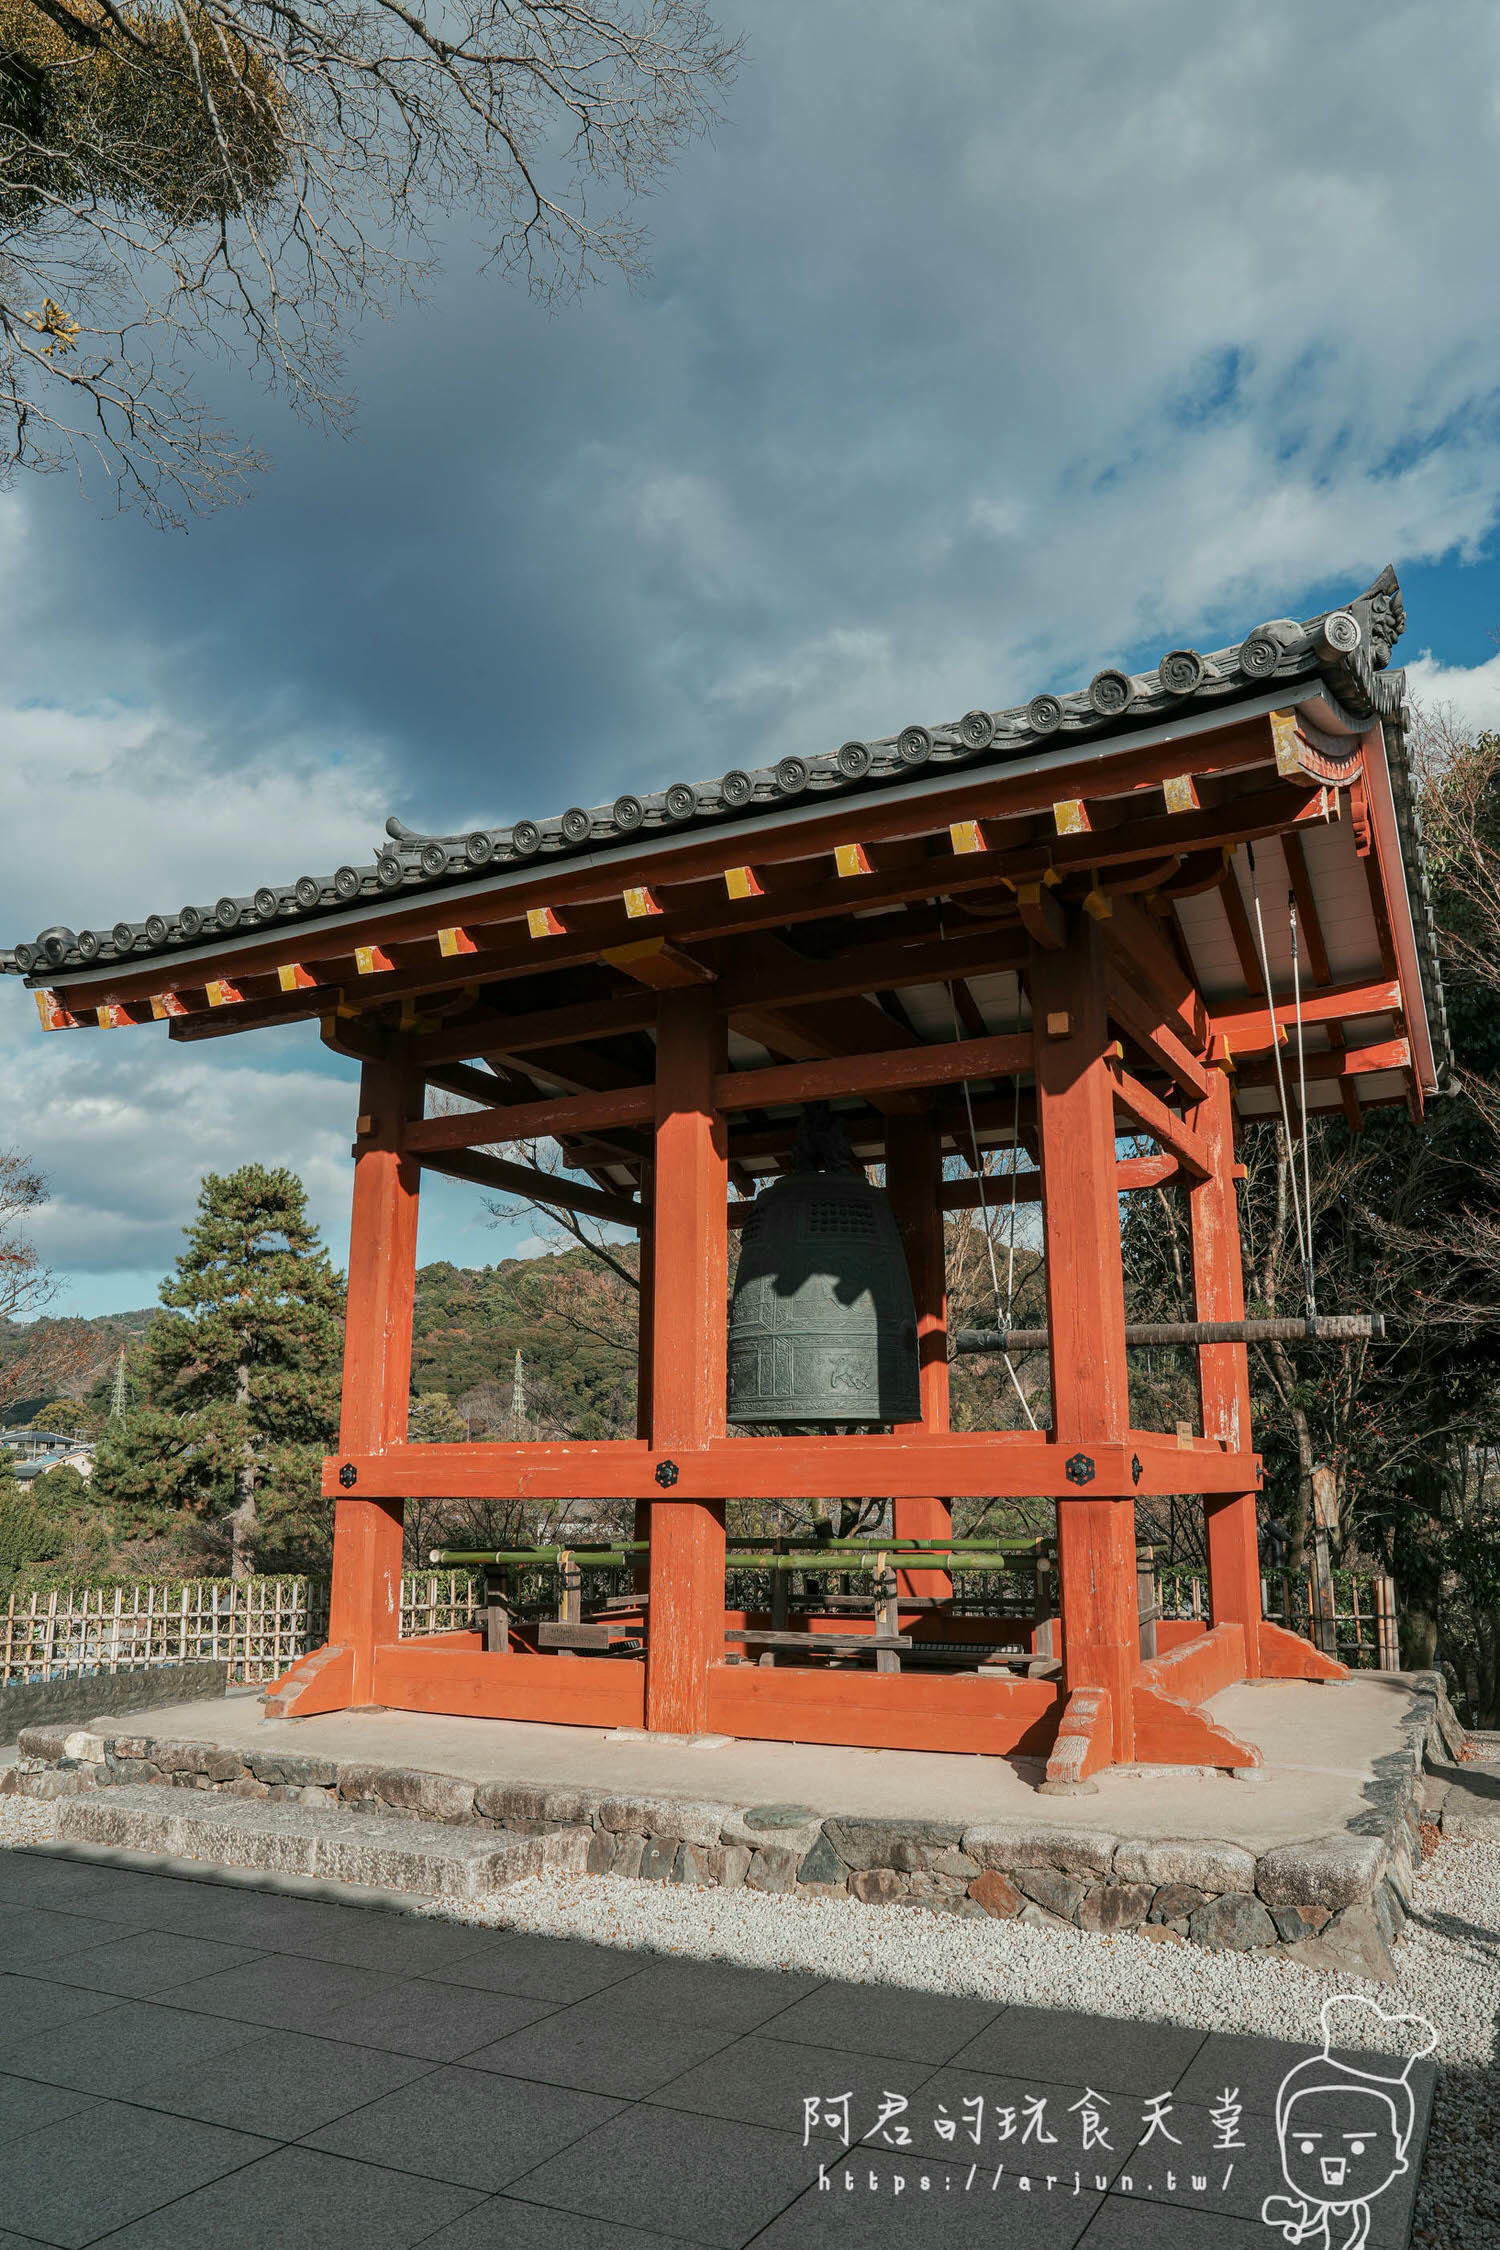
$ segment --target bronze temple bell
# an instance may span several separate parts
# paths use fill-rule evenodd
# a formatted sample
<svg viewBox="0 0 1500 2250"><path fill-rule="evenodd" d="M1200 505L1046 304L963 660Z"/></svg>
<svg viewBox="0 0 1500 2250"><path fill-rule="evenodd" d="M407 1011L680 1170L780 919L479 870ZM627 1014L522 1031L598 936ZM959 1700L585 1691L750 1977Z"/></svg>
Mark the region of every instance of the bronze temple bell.
<svg viewBox="0 0 1500 2250"><path fill-rule="evenodd" d="M841 1127L828 1114L811 1111L793 1156L794 1170L759 1193L741 1232L740 1258L730 1314L728 1365L728 1420L791 1430L875 1428L921 1419L915 1304L899 1227L887 1198L856 1166Z"/></svg>

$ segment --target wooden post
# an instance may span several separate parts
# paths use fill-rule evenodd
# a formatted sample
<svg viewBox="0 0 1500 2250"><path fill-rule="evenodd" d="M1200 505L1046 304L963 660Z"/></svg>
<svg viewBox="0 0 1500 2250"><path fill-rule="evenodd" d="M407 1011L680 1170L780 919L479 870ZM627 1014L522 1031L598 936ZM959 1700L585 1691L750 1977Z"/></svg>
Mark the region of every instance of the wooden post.
<svg viewBox="0 0 1500 2250"><path fill-rule="evenodd" d="M1158 1654L1157 1626L1162 1614L1156 1586L1155 1551L1152 1546L1143 1546L1137 1552L1137 1597L1140 1653L1142 1661L1154 1660Z"/></svg>
<svg viewBox="0 0 1500 2250"><path fill-rule="evenodd" d="M1377 1623L1377 1665L1381 1671L1396 1671L1400 1669L1399 1637L1396 1612L1394 1579L1383 1573L1376 1578L1374 1588Z"/></svg>
<svg viewBox="0 0 1500 2250"><path fill-rule="evenodd" d="M652 1376L654 1335L654 1168L649 1158L641 1166L639 1197L641 1210L638 1232L638 1308L636 1436L649 1442L652 1429ZM638 1542L650 1542L651 1502L638 1499L634 1506L632 1538ZM644 1596L649 1590L649 1552L639 1552L632 1561L631 1590Z"/></svg>
<svg viewBox="0 0 1500 2250"><path fill-rule="evenodd" d="M1316 1635L1318 1647L1328 1656L1337 1657L1336 1602L1329 1537L1338 1530L1338 1509L1337 1490L1333 1472L1326 1464L1319 1464L1312 1471L1312 1487L1314 1542L1314 1581L1316 1601Z"/></svg>
<svg viewBox="0 0 1500 2250"><path fill-rule="evenodd" d="M896 1435L946 1434L950 1428L946 1279L940 1136L930 1114L891 1114L886 1127L886 1184L905 1247L917 1318L921 1418L918 1423L896 1425ZM892 1502L892 1534L898 1538L948 1537L952 1529L951 1502L937 1497L899 1498ZM902 1594L942 1598L952 1596L952 1575L941 1569L898 1571L897 1584Z"/></svg>
<svg viewBox="0 0 1500 2250"><path fill-rule="evenodd" d="M689 1735L709 1730L709 1668L722 1661L724 1646L725 1509L722 1501L673 1500L665 1478L673 1447L690 1448L726 1434L727 1136L724 1117L713 1108L713 1078L726 1067L727 1027L710 987L663 991L658 1010L653 1229L652 1445L659 1456L660 1497L651 1503L646 1724L649 1730Z"/></svg>
<svg viewBox="0 0 1500 2250"><path fill-rule="evenodd" d="M1242 1259L1234 1178L1233 1102L1228 1073L1213 1069L1207 1099L1195 1108L1192 1121L1213 1166L1209 1178L1191 1185L1188 1192L1196 1317L1201 1320L1236 1320L1244 1318ZM1260 1677L1262 1668L1259 1628L1262 1620L1255 1493L1208 1495L1205 1510L1212 1622L1215 1626L1237 1622L1243 1629L1247 1677ZM1247 1347L1226 1343L1197 1349L1202 1434L1226 1441L1235 1452L1250 1449L1250 1404Z"/></svg>
<svg viewBox="0 0 1500 2250"><path fill-rule="evenodd" d="M873 1588L873 1622L875 1636L882 1638L894 1638L899 1632L898 1573L888 1568L886 1556L877 1555ZM876 1670L880 1673L900 1673L900 1650L891 1648L876 1650Z"/></svg>
<svg viewBox="0 0 1500 2250"><path fill-rule="evenodd" d="M369 1129L360 1136L355 1166L339 1446L347 1454L375 1454L406 1437L420 1166L399 1151L407 1115L421 1115L422 1082L397 1064L365 1063L361 1072L360 1112ZM398 1640L404 1502L362 1498L351 1489L336 1501L328 1640L353 1652L351 1703L356 1708L371 1701L374 1648Z"/></svg>
<svg viewBox="0 0 1500 2250"><path fill-rule="evenodd" d="M1066 1688L1107 1690L1113 1758L1124 1763L1134 1756L1133 1684L1139 1666L1134 1493L1101 1489L1090 1454L1090 1444L1129 1435L1123 1272L1115 1175L1115 1132L1103 955L1097 925L1086 917L1070 929L1067 945L1058 951L1032 943L1029 972L1042 1169L1053 1441L1064 1460L1076 1459L1078 1495L1057 1502L1058 1556Z"/></svg>

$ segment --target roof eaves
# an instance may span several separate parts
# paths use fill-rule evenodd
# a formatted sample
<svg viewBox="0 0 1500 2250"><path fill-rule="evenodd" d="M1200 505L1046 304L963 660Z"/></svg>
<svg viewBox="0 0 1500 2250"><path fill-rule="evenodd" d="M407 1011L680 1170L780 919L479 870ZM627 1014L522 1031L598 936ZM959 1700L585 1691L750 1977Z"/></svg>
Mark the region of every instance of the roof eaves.
<svg viewBox="0 0 1500 2250"><path fill-rule="evenodd" d="M1290 699L1296 687L1323 680L1339 706L1342 733L1396 713L1401 699L1383 671L1403 620L1395 574L1389 570L1351 606L1305 621L1271 620L1231 647L1205 657L1188 647L1171 650L1148 672L1132 675L1106 667L1085 688L997 711L976 709L938 726L914 724L880 740L846 742L836 751L809 759L786 756L773 767L733 771L702 784L678 783L644 798L625 793L607 807L573 807L554 819L442 836L421 834L392 817L372 865L286 884L113 926L108 933L55 925L0 955L0 970L40 982L161 960L181 963L278 929L319 928L377 902L396 907L450 889L465 896L495 868L501 882L527 880L545 860L581 866L714 826L730 838L779 819L805 817L809 801L939 786L954 769L1045 767L1095 745L1134 739L1149 729L1173 733L1180 718L1211 726L1229 709L1251 714Z"/></svg>

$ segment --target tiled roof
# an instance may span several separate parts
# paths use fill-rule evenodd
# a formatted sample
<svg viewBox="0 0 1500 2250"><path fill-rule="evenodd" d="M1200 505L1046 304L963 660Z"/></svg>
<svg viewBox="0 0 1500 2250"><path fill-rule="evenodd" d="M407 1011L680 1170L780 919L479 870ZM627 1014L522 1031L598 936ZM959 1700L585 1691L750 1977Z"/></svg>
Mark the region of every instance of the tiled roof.
<svg viewBox="0 0 1500 2250"><path fill-rule="evenodd" d="M1386 669L1405 617L1395 573L1388 568L1365 593L1344 607L1301 622L1281 618L1259 625L1237 644L1210 654L1173 648L1147 673L1102 669L1084 688L1000 710L973 708L954 721L908 724L897 733L696 783L680 782L654 793L620 795L610 804L453 835L421 835L393 817L371 863L264 885L251 896L226 896L98 929L54 925L0 955L0 969L44 984L97 964L170 958L175 949L220 935L291 926L311 915L367 910L371 902L433 892L492 868L561 861L708 827L727 816L739 821L808 801L873 794L925 771L994 769L1039 750L1091 746L1176 716L1232 708L1236 701L1319 683L1340 727L1384 720L1429 1013L1442 1062L1444 1008L1420 845L1420 818L1411 799L1405 748L1404 674Z"/></svg>

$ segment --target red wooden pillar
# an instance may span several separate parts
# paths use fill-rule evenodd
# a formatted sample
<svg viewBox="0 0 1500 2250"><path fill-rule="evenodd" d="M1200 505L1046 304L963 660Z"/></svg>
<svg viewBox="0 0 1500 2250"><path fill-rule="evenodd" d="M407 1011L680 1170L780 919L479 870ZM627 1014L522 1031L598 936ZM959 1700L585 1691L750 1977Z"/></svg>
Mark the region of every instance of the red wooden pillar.
<svg viewBox="0 0 1500 2250"><path fill-rule="evenodd" d="M916 1113L889 1116L886 1133L886 1184L905 1247L917 1316L921 1412L920 1422L895 1426L899 1437L947 1432L950 1426L945 1249L941 1191L942 1166L940 1136L930 1114ZM895 1537L936 1538L951 1534L952 1514L950 1501L936 1497L896 1498L892 1504L892 1528ZM934 1569L897 1573L898 1592L915 1596L946 1597L953 1591L950 1573Z"/></svg>
<svg viewBox="0 0 1500 2250"><path fill-rule="evenodd" d="M727 1064L727 1028L710 988L663 992L658 1013L653 1248L652 1442L657 1454L669 1459L674 1447L695 1448L726 1431L727 1283L727 1135L724 1117L713 1109L713 1079ZM673 1499L665 1485L651 1504L646 1724L650 1730L684 1734L708 1731L708 1667L723 1660L725 1516L724 1503Z"/></svg>
<svg viewBox="0 0 1500 2250"><path fill-rule="evenodd" d="M1134 1756L1133 1682L1140 1663L1133 1493L1102 1490L1089 1451L1099 1441L1125 1438L1129 1428L1123 1277L1115 1171L1115 1134L1103 963L1096 925L1084 917L1060 951L1032 945L1029 982L1034 1024L1036 1090L1042 1165L1053 1438L1060 1461L1077 1460L1077 1496L1060 1499L1057 1506L1060 1589L1067 1688L1109 1690L1113 1756L1122 1762Z"/></svg>
<svg viewBox="0 0 1500 2250"><path fill-rule="evenodd" d="M1234 1178L1233 1101L1227 1072L1213 1069L1208 1098L1195 1109L1192 1122L1205 1145L1212 1166L1211 1177L1189 1187L1196 1318L1208 1321L1237 1320L1244 1316L1242 1261ZM1213 1625L1237 1623L1244 1627L1246 1676L1258 1677L1262 1669L1259 1636L1261 1613L1256 1494L1208 1495L1205 1506L1211 1608ZM1224 1439L1237 1452L1250 1448L1250 1409L1247 1346L1230 1344L1200 1348L1198 1358L1203 1435Z"/></svg>
<svg viewBox="0 0 1500 2250"><path fill-rule="evenodd" d="M652 1375L654 1336L654 1169L649 1159L641 1165L638 1273L638 1352L636 1436L649 1442L652 1429ZM643 1499L635 1502L632 1535L635 1540L650 1542L651 1502ZM631 1583L635 1592L646 1593L649 1589L649 1566L647 1554L634 1557Z"/></svg>
<svg viewBox="0 0 1500 2250"><path fill-rule="evenodd" d="M422 1082L400 1065L366 1062L360 1084L361 1131L355 1162L339 1445L349 1455L377 1453L404 1440L407 1424L420 1169L415 1159L400 1154L401 1131L408 1114L421 1115ZM398 1500L362 1499L352 1490L336 1499L328 1644L348 1646L354 1658L350 1702L356 1707L370 1702L374 1648L398 1639L404 1502Z"/></svg>

